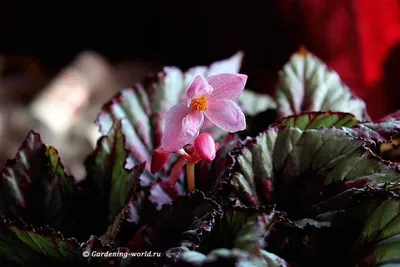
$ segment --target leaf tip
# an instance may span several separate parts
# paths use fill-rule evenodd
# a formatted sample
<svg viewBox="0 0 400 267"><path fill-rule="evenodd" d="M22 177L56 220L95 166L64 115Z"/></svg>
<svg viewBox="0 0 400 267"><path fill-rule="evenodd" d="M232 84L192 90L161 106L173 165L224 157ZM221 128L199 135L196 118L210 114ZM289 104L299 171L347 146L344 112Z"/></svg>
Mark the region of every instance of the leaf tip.
<svg viewBox="0 0 400 267"><path fill-rule="evenodd" d="M309 52L307 48L303 45L300 45L300 46L297 52L296 52L298 55L305 56L308 54L309 54Z"/></svg>

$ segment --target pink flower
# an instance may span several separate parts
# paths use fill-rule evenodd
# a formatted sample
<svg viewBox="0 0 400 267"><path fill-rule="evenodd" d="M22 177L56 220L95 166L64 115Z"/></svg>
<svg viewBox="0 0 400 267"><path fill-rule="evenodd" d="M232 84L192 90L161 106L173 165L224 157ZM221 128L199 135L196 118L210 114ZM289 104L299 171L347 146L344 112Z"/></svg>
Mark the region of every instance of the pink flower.
<svg viewBox="0 0 400 267"><path fill-rule="evenodd" d="M213 124L228 132L235 132L244 130L246 126L245 116L238 105L234 101L239 97L243 90L247 79L247 75L239 74L219 74L210 76L206 79L201 76L197 76L186 92L186 101L176 105L169 110L165 117L164 133L162 140L162 146L165 151L172 152L178 150L187 144L192 143L199 134L200 129L203 124L205 115Z"/></svg>

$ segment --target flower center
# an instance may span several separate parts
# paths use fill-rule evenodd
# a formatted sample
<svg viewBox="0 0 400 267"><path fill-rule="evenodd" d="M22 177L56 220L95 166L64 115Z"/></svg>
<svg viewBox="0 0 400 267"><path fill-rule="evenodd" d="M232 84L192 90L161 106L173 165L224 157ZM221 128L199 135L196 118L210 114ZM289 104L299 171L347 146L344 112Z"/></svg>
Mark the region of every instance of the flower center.
<svg viewBox="0 0 400 267"><path fill-rule="evenodd" d="M206 96L203 96L199 98L193 98L191 101L191 105L193 109L193 110L198 111L202 111L206 110L208 106L207 105L207 100Z"/></svg>

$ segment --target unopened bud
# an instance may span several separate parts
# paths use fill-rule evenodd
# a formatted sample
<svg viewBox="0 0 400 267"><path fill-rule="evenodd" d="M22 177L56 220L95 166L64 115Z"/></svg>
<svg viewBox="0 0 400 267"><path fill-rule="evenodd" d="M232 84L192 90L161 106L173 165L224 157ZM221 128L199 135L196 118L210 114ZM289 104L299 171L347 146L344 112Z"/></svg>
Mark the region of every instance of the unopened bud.
<svg viewBox="0 0 400 267"><path fill-rule="evenodd" d="M150 170L152 174L154 174L162 169L163 169L164 165L168 162L169 158L169 153L164 152L162 148L160 147L159 147L154 150L152 155L151 162Z"/></svg>
<svg viewBox="0 0 400 267"><path fill-rule="evenodd" d="M209 161L215 160L214 159L216 155L216 145L211 135L207 133L203 133L198 136L194 142L194 146L198 155L204 160Z"/></svg>

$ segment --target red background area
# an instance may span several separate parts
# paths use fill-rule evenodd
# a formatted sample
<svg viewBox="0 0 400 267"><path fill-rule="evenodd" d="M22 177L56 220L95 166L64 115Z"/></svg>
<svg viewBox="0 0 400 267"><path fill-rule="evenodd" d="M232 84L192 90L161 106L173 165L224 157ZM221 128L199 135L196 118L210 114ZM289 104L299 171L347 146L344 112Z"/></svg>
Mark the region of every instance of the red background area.
<svg viewBox="0 0 400 267"><path fill-rule="evenodd" d="M383 0L379 1L371 0L336 0L332 1L316 0L306 0L304 1L285 1L280 7L280 11L283 17L288 20L294 20L293 25L295 25L294 32L298 26L306 31L299 37L298 41L304 41L307 47L321 58L331 67L337 71L342 78L356 94L367 102L368 110L373 119L400 108L399 98L400 64L399 50L400 32L400 2L396 0Z"/></svg>

